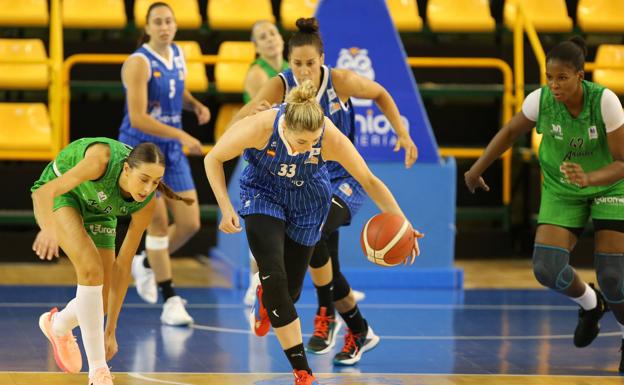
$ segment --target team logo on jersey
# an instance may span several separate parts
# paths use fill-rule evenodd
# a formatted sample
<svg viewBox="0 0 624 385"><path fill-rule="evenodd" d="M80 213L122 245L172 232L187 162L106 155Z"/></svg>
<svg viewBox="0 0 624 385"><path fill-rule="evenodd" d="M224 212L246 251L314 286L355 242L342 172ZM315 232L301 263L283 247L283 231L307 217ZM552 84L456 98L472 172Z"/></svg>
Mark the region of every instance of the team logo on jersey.
<svg viewBox="0 0 624 385"><path fill-rule="evenodd" d="M100 224L90 224L89 227L90 232L94 235L101 234L112 235L116 235L116 229L117 228L104 226Z"/></svg>
<svg viewBox="0 0 624 385"><path fill-rule="evenodd" d="M590 126L588 129L589 140L594 140L598 139L598 132L596 126Z"/></svg>
<svg viewBox="0 0 624 385"><path fill-rule="evenodd" d="M356 47L352 47L350 48L344 48L340 50L339 57L336 66L338 68L346 68L362 76L371 80L375 80L375 74L370 57L368 55L368 50ZM372 100L368 99L361 99L351 98L353 104L357 106L372 106Z"/></svg>
<svg viewBox="0 0 624 385"><path fill-rule="evenodd" d="M339 186L339 190L345 194L347 196L351 196L353 192L351 186L347 183L343 183Z"/></svg>
<svg viewBox="0 0 624 385"><path fill-rule="evenodd" d="M329 88L326 90L329 100L332 100L337 98L337 95L334 89L333 88Z"/></svg>
<svg viewBox="0 0 624 385"><path fill-rule="evenodd" d="M182 59L180 56L176 56L173 58L176 68L183 68L183 64Z"/></svg>
<svg viewBox="0 0 624 385"><path fill-rule="evenodd" d="M330 115L334 114L336 112L340 111L341 107L339 102L332 102L330 105L330 110L329 108Z"/></svg>
<svg viewBox="0 0 624 385"><path fill-rule="evenodd" d="M561 125L553 124L551 124L552 128L551 129L551 133L556 139L563 140L562 128Z"/></svg>
<svg viewBox="0 0 624 385"><path fill-rule="evenodd" d="M102 202L106 200L107 199L107 195L102 191L98 191L97 194L99 201Z"/></svg>
<svg viewBox="0 0 624 385"><path fill-rule="evenodd" d="M270 145L271 148L276 148L277 146L277 141L272 141Z"/></svg>
<svg viewBox="0 0 624 385"><path fill-rule="evenodd" d="M123 206L121 208L120 206L120 211L122 215L126 215L127 213L127 207Z"/></svg>
<svg viewBox="0 0 624 385"><path fill-rule="evenodd" d="M162 75L160 71L155 71L154 70L153 75L155 78L160 78Z"/></svg>
<svg viewBox="0 0 624 385"><path fill-rule="evenodd" d="M266 151L266 154L271 157L275 157L276 156L276 152L273 150L270 149Z"/></svg>

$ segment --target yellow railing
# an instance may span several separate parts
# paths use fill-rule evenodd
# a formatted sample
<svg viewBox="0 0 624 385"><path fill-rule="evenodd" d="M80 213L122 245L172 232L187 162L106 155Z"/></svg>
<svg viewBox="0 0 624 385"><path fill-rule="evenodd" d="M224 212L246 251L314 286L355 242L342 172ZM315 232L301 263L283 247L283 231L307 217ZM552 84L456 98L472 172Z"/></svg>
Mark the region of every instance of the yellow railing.
<svg viewBox="0 0 624 385"><path fill-rule="evenodd" d="M451 58L429 57L410 57L407 61L411 67L464 68L485 68L498 69L502 73L503 79L502 118L501 125L511 120L514 101L513 92L513 78L512 71L509 65L501 59L493 58ZM503 182L502 200L504 205L508 205L511 201L511 158L512 152L510 148L501 157L503 164L502 170ZM446 156L454 156L458 158L478 158L483 152L485 148L463 148L441 147L439 150L441 155Z"/></svg>

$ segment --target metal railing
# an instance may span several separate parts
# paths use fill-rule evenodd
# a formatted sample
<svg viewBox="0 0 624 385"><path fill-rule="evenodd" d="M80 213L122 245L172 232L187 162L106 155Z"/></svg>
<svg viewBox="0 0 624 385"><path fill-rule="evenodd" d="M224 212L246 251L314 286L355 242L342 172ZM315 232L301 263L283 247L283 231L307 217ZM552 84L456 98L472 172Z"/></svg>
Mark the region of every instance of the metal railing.
<svg viewBox="0 0 624 385"><path fill-rule="evenodd" d="M410 66L414 68L423 67L448 68L484 68L497 69L503 74L502 119L501 125L507 122L512 118L512 109L515 102L513 94L513 78L512 71L509 65L501 59L493 58L451 58L429 57L411 57L406 60ZM502 203L507 206L511 201L511 158L512 152L510 148L501 157L503 163L502 172L503 181L502 190ZM440 147L440 154L444 156L454 156L458 158L478 158L483 152L485 148L449 147Z"/></svg>

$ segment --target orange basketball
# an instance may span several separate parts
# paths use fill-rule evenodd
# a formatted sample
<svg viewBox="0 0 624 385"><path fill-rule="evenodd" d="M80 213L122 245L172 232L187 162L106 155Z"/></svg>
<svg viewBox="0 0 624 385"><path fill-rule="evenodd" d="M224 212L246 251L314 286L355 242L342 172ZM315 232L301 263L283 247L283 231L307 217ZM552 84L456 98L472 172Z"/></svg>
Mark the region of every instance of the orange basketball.
<svg viewBox="0 0 624 385"><path fill-rule="evenodd" d="M365 225L361 234L361 246L369 261L382 266L393 266L402 263L412 252L414 245L414 232L410 223L404 218L398 215L389 213L382 213L372 217Z"/></svg>

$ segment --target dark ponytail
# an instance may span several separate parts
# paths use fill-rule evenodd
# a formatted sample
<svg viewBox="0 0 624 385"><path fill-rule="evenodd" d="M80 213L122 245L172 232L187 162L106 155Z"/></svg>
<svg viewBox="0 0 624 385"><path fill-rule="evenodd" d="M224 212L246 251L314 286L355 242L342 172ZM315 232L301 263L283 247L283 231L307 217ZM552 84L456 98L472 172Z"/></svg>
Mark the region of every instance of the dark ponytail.
<svg viewBox="0 0 624 385"><path fill-rule="evenodd" d="M316 18L312 17L313 18L299 18L295 23L298 29L290 38L288 42L288 54L290 55L293 48L303 46L311 45L315 47L320 55L324 53L323 41L322 40L319 31L319 25Z"/></svg>
<svg viewBox="0 0 624 385"><path fill-rule="evenodd" d="M166 168L165 156L164 155L158 146L151 142L144 142L133 148L125 161L127 162L130 168L137 168L143 163L154 164L158 164ZM168 198L179 201L182 201L188 205L194 204L194 199L183 197L177 194L168 186L162 181L158 185L157 190L163 194Z"/></svg>
<svg viewBox="0 0 624 385"><path fill-rule="evenodd" d="M174 192L171 188L162 181L158 184L157 190L168 198L178 201L182 201L186 204L190 206L191 205L195 202L194 199L183 197Z"/></svg>
<svg viewBox="0 0 624 385"><path fill-rule="evenodd" d="M588 52L586 43L581 36L574 36L568 40L558 44L549 51L546 58L546 62L554 60L571 65L576 71L584 71L585 59Z"/></svg>

